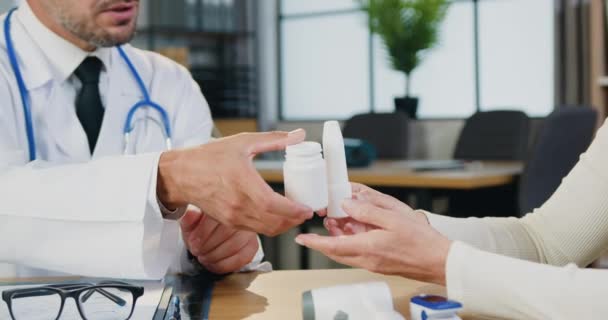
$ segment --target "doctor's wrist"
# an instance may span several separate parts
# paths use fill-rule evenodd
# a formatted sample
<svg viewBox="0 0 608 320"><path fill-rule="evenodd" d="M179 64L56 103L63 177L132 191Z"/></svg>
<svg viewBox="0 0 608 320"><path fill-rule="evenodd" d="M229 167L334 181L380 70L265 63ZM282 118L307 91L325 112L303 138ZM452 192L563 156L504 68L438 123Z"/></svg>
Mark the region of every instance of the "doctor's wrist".
<svg viewBox="0 0 608 320"><path fill-rule="evenodd" d="M157 196L159 200L167 209L172 210L187 206L188 202L180 190L179 178L180 166L179 168L180 151L168 151L161 154L158 166L157 181L156 192L157 190Z"/></svg>

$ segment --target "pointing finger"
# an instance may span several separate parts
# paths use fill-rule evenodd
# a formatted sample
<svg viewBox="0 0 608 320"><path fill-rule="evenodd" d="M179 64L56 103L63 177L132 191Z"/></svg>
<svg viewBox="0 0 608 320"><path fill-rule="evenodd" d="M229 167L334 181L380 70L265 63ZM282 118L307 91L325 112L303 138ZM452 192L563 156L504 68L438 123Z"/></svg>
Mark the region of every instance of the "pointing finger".
<svg viewBox="0 0 608 320"><path fill-rule="evenodd" d="M288 146L302 142L306 137L306 132L302 129L298 129L291 132L271 132L250 134L252 141L250 146L251 154L255 155L266 152L284 150Z"/></svg>

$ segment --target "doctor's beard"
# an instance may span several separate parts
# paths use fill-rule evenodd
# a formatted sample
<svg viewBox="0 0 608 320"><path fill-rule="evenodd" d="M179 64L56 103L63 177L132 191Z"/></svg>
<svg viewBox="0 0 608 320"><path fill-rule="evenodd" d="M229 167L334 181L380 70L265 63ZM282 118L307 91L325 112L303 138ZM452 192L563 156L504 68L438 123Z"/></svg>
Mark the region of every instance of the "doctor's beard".
<svg viewBox="0 0 608 320"><path fill-rule="evenodd" d="M64 28L75 36L95 47L111 47L124 44L130 42L135 35L136 29L137 15L139 0L87 0L94 1L92 11L84 13L73 10L72 1L83 1L81 0L55 0L54 14L58 21ZM136 12L133 18L119 22L109 27L102 26L98 24L98 17L109 9L120 4L131 5L135 5ZM107 30L111 28L123 29L119 32L114 32Z"/></svg>

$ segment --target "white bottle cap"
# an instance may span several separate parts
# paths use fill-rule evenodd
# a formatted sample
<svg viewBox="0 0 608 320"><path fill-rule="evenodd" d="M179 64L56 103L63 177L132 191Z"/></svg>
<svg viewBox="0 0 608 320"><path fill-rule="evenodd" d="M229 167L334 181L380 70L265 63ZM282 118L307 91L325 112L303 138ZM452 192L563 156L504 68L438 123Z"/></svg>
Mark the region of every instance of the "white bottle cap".
<svg viewBox="0 0 608 320"><path fill-rule="evenodd" d="M320 154L322 150L321 145L317 142L305 141L297 144L286 146L286 157L295 156L307 156L316 154Z"/></svg>
<svg viewBox="0 0 608 320"><path fill-rule="evenodd" d="M335 218L344 218L348 216L342 208L343 201L352 197L352 189L349 181L345 153L344 142L338 121L328 121L324 123L323 140L323 148L327 171L329 197L328 212L328 217Z"/></svg>

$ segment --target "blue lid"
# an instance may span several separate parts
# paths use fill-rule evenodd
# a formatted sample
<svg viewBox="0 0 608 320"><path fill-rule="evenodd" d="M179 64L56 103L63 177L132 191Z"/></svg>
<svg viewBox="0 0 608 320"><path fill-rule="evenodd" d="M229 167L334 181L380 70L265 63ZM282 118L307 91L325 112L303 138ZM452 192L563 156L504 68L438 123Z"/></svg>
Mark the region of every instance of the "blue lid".
<svg viewBox="0 0 608 320"><path fill-rule="evenodd" d="M440 310L457 309L462 308L462 304L456 301L450 300L440 296L432 295L422 295L411 298L411 302L429 309L436 310Z"/></svg>

